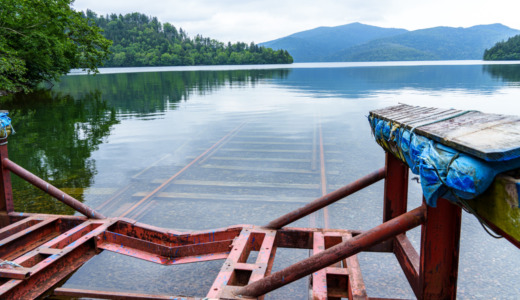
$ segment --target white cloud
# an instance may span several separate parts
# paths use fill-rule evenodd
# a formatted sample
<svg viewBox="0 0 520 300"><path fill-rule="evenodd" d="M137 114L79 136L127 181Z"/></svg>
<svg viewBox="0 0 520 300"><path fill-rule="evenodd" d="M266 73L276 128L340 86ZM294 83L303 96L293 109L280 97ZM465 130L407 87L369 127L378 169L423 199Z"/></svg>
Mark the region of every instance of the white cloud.
<svg viewBox="0 0 520 300"><path fill-rule="evenodd" d="M229 41L260 42L271 40L297 32L321 26L336 26L356 22L385 27L394 27L405 28L410 30L438 26L455 26L467 27L480 24L501 23L520 30L520 20L517 16L516 0L495 0L492 4L487 0L437 0L433 1L401 0L312 0L243 0L239 1L231 0L212 1L208 0L110 0L77 0L74 5L75 9L82 10L90 9L99 14L140 12L150 16L157 16L161 22L168 22L187 31L191 37L198 34L225 42Z"/></svg>

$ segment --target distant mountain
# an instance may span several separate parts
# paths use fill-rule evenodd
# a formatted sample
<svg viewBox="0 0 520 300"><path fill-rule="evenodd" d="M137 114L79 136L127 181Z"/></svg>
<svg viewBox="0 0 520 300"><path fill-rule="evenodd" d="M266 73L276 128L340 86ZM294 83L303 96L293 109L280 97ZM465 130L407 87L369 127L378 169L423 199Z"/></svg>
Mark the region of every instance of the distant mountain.
<svg viewBox="0 0 520 300"><path fill-rule="evenodd" d="M401 29L374 27L358 23L354 23L346 25L326 28L322 27L294 34L284 38L260 44L277 49L287 49L296 62L325 61L385 61L408 60L431 60L482 59L483 52L498 42L520 33L520 31L500 24L480 25L467 28L437 27L412 31Z"/></svg>
<svg viewBox="0 0 520 300"><path fill-rule="evenodd" d="M288 51L295 60L300 62L321 61L325 57L332 55L340 50L365 43L375 39L393 36L408 32L404 29L384 28L357 23L333 27L320 27L313 29L296 33L282 38L259 44L262 46L275 49L284 49Z"/></svg>

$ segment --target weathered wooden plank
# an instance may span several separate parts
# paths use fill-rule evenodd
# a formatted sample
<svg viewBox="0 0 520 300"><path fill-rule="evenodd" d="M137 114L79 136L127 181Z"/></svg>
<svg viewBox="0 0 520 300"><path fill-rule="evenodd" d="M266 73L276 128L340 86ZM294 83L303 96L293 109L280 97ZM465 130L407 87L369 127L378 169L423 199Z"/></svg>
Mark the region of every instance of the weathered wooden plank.
<svg viewBox="0 0 520 300"><path fill-rule="evenodd" d="M250 161L257 162L255 161L264 162L288 162L286 163L295 162L300 162L304 163L311 162L311 159L303 159L285 158L281 158L247 157L219 157L215 156L210 159L214 160L233 161ZM344 161L345 160L337 159L326 159L327 164L328 163L343 163ZM191 157L186 157L189 158Z"/></svg>
<svg viewBox="0 0 520 300"><path fill-rule="evenodd" d="M219 194L197 193L190 193L168 192L162 192L157 194L156 198L183 199L199 199L206 200L229 201L250 201L257 202L255 201L268 202L297 203L307 203L315 198L311 197L297 197L279 196L257 195L251 195ZM142 197L148 193L144 192L140 192L132 195L134 197Z"/></svg>
<svg viewBox="0 0 520 300"><path fill-rule="evenodd" d="M215 156L210 159L214 160L235 161L250 161L271 162L301 162L306 163L311 161L310 159L306 159L284 158L275 158L253 157L224 157L220 156L220 157Z"/></svg>
<svg viewBox="0 0 520 300"><path fill-rule="evenodd" d="M267 141L232 141L227 144L242 145L298 145L311 146L312 142L287 142Z"/></svg>
<svg viewBox="0 0 520 300"><path fill-rule="evenodd" d="M297 150L277 149L264 149L244 148L222 148L219 150L226 152L252 152L273 153L308 153L313 152L310 150Z"/></svg>
<svg viewBox="0 0 520 300"><path fill-rule="evenodd" d="M318 189L320 188L319 184L307 184L287 183L283 183L251 182L238 182L216 181L190 180L179 180L171 182L172 184L179 185L186 185L209 186L217 186L234 187L267 188L279 188L302 189ZM152 182L160 182L159 180L155 180Z"/></svg>
<svg viewBox="0 0 520 300"><path fill-rule="evenodd" d="M89 194L98 195L109 195L113 194L118 190L115 188L65 188L60 188L62 191L70 195L81 195L86 192L85 191Z"/></svg>
<svg viewBox="0 0 520 300"><path fill-rule="evenodd" d="M305 169L278 168L256 167L252 166L252 167L248 166L218 165L207 164L200 167L207 169L229 170L234 171L266 172L277 173L286 173L307 174L318 174L316 171ZM340 171L327 171L326 174L329 175L340 175Z"/></svg>
<svg viewBox="0 0 520 300"><path fill-rule="evenodd" d="M371 111L370 115L377 118L394 122L407 129L438 142L451 147L459 151L467 153L487 161L498 161L520 156L520 117L495 114L488 114L476 111L467 111L451 109L426 108L402 104L397 106Z"/></svg>
<svg viewBox="0 0 520 300"><path fill-rule="evenodd" d="M228 166L207 164L202 166L202 168L211 169L220 169L225 170L242 171L261 172L284 173L308 174L317 174L315 171L304 169L278 168L253 167L243 166Z"/></svg>

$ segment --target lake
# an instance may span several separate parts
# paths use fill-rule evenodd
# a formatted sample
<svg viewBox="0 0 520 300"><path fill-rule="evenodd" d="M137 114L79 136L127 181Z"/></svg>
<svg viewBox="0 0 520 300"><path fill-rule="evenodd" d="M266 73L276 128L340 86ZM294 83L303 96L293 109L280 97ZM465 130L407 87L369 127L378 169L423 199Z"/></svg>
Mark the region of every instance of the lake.
<svg viewBox="0 0 520 300"><path fill-rule="evenodd" d="M480 110L488 113L520 114L520 65L469 61L444 62L341 63L250 66L136 68L104 69L97 76L86 76L77 72L65 77L50 90L0 98L1 109L9 110L17 133L9 139L9 155L12 160L107 216L124 216L152 225L186 231L225 227L237 224L262 225L320 196L384 166L384 152L373 140L366 116L370 110L403 103L414 105ZM163 266L111 253L105 252L85 264L63 285L72 288L204 296L221 267L221 261L202 263L193 268L189 265ZM505 240L497 240L488 235L473 216L463 213L458 295L462 299L481 298L515 299L519 298L520 252ZM378 183L333 205L327 210L296 222L290 226L369 229L382 221L383 184ZM415 297L392 254L361 253L359 258L370 297ZM16 211L73 214L72 210L18 179L13 178ZM305 278L269 295L268 299L307 298ZM309 256L308 251L280 249L277 253L274 271ZM422 204L420 185L411 180L409 194L409 210ZM418 248L420 229L408 233L413 244ZM156 191L166 181L165 188Z"/></svg>

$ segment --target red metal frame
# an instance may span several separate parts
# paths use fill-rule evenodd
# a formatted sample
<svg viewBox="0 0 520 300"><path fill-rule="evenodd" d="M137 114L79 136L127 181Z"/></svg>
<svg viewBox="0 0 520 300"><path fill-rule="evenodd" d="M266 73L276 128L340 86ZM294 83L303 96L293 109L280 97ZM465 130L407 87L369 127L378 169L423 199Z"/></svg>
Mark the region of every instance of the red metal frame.
<svg viewBox="0 0 520 300"><path fill-rule="evenodd" d="M386 152L386 169L384 188L383 223L406 212L407 210L408 175L409 171L408 167L398 159Z"/></svg>
<svg viewBox="0 0 520 300"><path fill-rule="evenodd" d="M382 168L357 180L339 189L319 198L300 208L286 214L276 219L265 225L268 228L279 229L314 212L331 204L368 186L377 182L385 177L385 168Z"/></svg>
<svg viewBox="0 0 520 300"><path fill-rule="evenodd" d="M422 206L397 217L330 248L312 256L291 266L279 271L236 291L236 296L257 297L283 286L321 269L338 262L384 241L424 223L426 217L425 213L426 207Z"/></svg>
<svg viewBox="0 0 520 300"><path fill-rule="evenodd" d="M419 280L419 293L418 298L425 299L456 299L456 294L458 271L460 230L461 226L461 208L444 199L438 199L436 208L428 207L427 214L427 221L422 228L420 265Z"/></svg>
<svg viewBox="0 0 520 300"><path fill-rule="evenodd" d="M107 218L10 161L7 157L7 145L0 145L0 258L12 262L15 267L0 267L0 298L5 299L35 298L54 290L55 295L75 297L91 297L107 299L168 299L173 295L154 295L61 288L56 288L61 281L99 252L106 250L166 265L184 264L219 259L226 259L208 294L207 298L241 299L245 297L263 298L264 294L312 273L312 299L369 299L364 283L356 253L363 251L390 252L395 254L415 294L419 299L442 298L455 298L458 260L458 246L460 234L460 208L442 199L438 201L438 208L422 206L407 212L408 168L392 155L386 155L386 166L338 190L319 198L303 207L278 218L263 227L251 225L239 225L207 231L184 233L142 224L126 218ZM384 178L385 184L383 223L365 232L341 229L289 228L285 226ZM88 217L18 213L14 212L10 178L12 171ZM312 250L312 256L275 273L271 273L277 248L299 248ZM405 235L406 231L422 224L422 234L420 255L413 247ZM256 261L248 262L251 251L259 252ZM149 200L150 195L141 200Z"/></svg>
<svg viewBox="0 0 520 300"><path fill-rule="evenodd" d="M11 182L10 171L1 164L0 165L1 174L0 187L0 211L9 213L14 211L12 188ZM7 140L0 140L0 143L5 143L0 146L0 158L8 158ZM0 225L4 226L8 224L0 224Z"/></svg>
<svg viewBox="0 0 520 300"><path fill-rule="evenodd" d="M58 200L69 206L88 217L96 219L103 219L106 217L101 214L93 209L85 205L76 199L43 180L22 167L11 161L6 157L2 157L2 169L13 172L20 177L30 183L52 196ZM9 204L12 208L12 203ZM11 197L11 202L12 202L12 195Z"/></svg>
<svg viewBox="0 0 520 300"><path fill-rule="evenodd" d="M461 208L444 199L439 199L437 208L427 207L426 214L426 222L422 225L420 254L418 254L404 233L393 237L392 250L400 264L415 294L418 299L455 299L458 273L459 247L461 220ZM383 221L389 220L406 212L408 184L408 167L392 155L386 152L386 170L384 210Z"/></svg>

